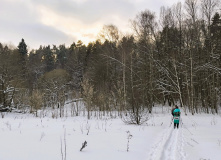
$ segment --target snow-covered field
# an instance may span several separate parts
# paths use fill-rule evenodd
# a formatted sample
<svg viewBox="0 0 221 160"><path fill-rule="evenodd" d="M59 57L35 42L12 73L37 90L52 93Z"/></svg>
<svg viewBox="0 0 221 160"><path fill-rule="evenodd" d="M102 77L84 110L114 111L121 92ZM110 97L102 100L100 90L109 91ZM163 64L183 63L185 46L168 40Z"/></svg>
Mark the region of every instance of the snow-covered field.
<svg viewBox="0 0 221 160"><path fill-rule="evenodd" d="M173 160L221 160L221 115L197 114L193 116L189 114L186 116L182 114L182 123L180 128L174 130L171 124L171 119L170 108L164 107L164 110L160 107L155 107L149 121L141 126L129 125L124 124L120 118L113 119L107 116L102 119L93 118L88 121L86 116L68 117L54 119L49 116L42 118L37 118L32 115L27 114L7 113L4 118L0 117L0 160L88 160ZM87 141L87 146L80 152L83 141ZM132 136L128 143L128 136L129 132ZM129 147L129 151L127 153L127 147Z"/></svg>

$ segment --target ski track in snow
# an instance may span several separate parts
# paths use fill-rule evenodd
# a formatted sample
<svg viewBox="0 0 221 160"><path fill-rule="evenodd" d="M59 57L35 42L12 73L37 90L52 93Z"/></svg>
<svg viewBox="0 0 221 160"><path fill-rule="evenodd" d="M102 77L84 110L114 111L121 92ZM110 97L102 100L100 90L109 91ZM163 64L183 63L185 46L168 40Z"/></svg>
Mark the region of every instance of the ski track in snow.
<svg viewBox="0 0 221 160"><path fill-rule="evenodd" d="M184 151L184 146L185 142L184 141L183 129L180 125L179 129L175 129L172 127L169 128L164 130L164 131L160 136L160 137L156 143L155 143L150 152L148 160L186 160L186 154Z"/></svg>

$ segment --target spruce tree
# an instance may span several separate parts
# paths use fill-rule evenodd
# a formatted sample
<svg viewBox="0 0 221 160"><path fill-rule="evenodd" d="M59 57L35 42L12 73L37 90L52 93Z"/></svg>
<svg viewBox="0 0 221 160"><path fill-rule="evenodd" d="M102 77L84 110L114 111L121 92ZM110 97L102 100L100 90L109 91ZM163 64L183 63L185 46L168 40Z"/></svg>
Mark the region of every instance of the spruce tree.
<svg viewBox="0 0 221 160"><path fill-rule="evenodd" d="M18 46L18 51L20 58L19 63L21 66L21 71L20 75L21 73L21 78L23 79L25 83L23 83L27 85L25 86L28 86L28 69L26 65L27 59L27 55L28 51L27 50L27 46L23 38L22 39Z"/></svg>
<svg viewBox="0 0 221 160"><path fill-rule="evenodd" d="M27 55L28 50L27 52L27 46L23 38L22 39L18 46L18 50L21 55Z"/></svg>

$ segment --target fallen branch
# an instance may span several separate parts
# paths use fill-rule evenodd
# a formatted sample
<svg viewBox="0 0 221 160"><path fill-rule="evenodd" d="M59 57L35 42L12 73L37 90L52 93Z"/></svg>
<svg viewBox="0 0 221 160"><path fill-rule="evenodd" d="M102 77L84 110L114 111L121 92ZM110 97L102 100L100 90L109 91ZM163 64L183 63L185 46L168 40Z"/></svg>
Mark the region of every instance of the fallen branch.
<svg viewBox="0 0 221 160"><path fill-rule="evenodd" d="M82 143L82 146L80 150L81 151L87 146L87 142L85 141L86 142Z"/></svg>

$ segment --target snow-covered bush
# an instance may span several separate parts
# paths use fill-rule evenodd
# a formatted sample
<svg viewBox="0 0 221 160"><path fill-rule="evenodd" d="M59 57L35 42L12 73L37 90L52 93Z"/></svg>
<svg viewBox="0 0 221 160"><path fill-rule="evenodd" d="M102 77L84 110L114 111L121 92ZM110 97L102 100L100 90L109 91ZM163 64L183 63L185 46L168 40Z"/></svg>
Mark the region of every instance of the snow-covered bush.
<svg viewBox="0 0 221 160"><path fill-rule="evenodd" d="M149 113L147 109L141 106L136 106L134 109L130 108L126 110L122 117L123 122L125 122L127 124L135 124L140 125L149 120Z"/></svg>

